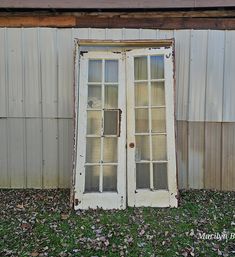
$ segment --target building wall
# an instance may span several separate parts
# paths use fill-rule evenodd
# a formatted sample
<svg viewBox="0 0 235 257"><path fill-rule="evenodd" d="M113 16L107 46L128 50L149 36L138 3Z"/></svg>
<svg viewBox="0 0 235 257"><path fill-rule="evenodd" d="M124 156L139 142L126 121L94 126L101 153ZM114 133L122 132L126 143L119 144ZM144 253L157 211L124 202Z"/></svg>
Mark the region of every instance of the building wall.
<svg viewBox="0 0 235 257"><path fill-rule="evenodd" d="M235 88L234 84L235 78L235 31L197 30L179 30L173 31L138 29L65 29L43 28L0 28L0 188L46 188L69 187L71 176L73 95L73 39L154 39L175 38L176 46L176 98L178 179L180 188L213 188L227 190L235 190L235 114Z"/></svg>

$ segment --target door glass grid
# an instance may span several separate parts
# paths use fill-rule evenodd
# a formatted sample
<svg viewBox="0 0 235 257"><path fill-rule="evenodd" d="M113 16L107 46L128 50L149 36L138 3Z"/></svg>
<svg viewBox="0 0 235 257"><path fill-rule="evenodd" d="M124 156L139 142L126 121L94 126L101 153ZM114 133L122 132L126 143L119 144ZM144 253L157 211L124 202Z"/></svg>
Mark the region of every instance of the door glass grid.
<svg viewBox="0 0 235 257"><path fill-rule="evenodd" d="M88 80L87 87L88 93L86 113L87 111L86 148L85 177L85 192L104 192L106 191L117 192L117 183L118 147L118 134L119 126L118 122L119 118L118 101L118 88L119 84L118 77L118 59L90 59L88 62Z"/></svg>
<svg viewBox="0 0 235 257"><path fill-rule="evenodd" d="M149 189L151 190L168 189L167 166L167 147L166 140L167 136L166 129L166 108L165 103L164 70L164 55L148 55L142 56L134 57L134 70L135 118L135 132L136 150L135 154L136 170L136 189Z"/></svg>

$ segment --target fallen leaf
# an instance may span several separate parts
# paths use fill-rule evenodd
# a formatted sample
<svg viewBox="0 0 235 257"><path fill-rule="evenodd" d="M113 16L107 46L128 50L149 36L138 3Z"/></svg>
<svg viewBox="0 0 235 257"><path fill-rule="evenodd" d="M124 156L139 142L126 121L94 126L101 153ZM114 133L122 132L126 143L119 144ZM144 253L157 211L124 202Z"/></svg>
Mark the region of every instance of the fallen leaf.
<svg viewBox="0 0 235 257"><path fill-rule="evenodd" d="M63 214L62 212L61 217L62 218L60 219L65 220L69 218L69 214Z"/></svg>
<svg viewBox="0 0 235 257"><path fill-rule="evenodd" d="M31 255L33 257L39 256L39 253L37 252L32 252Z"/></svg>

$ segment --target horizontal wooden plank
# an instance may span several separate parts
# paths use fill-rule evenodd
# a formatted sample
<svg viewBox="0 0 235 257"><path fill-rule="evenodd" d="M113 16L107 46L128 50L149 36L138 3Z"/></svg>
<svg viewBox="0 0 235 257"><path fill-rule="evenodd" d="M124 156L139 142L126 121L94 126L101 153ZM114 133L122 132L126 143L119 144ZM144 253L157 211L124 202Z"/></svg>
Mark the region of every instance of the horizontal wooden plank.
<svg viewBox="0 0 235 257"><path fill-rule="evenodd" d="M165 17L159 18L151 17L150 15L141 17L123 17L117 16L113 17L99 16L87 15L78 17L72 16L7 16L9 17L1 16L0 19L0 27L60 27L62 28L71 27L90 28L88 27L97 28L130 28L163 29L225 29L230 30L235 29L235 18L204 18L200 17L196 18L184 17Z"/></svg>
<svg viewBox="0 0 235 257"><path fill-rule="evenodd" d="M129 9L136 8L134 9L149 8L187 8L194 7L194 0L157 0L159 1L151 0L131 0L127 1L123 0L118 1L114 0L85 0L87 1L79 0L68 0L64 1L58 0L40 0L42 1L34 0L27 1L23 0L1 0L0 7L5 8L34 8L41 9L39 8L48 9L54 8L59 9L112 9L120 9L125 8Z"/></svg>
<svg viewBox="0 0 235 257"><path fill-rule="evenodd" d="M226 17L230 18L235 17L235 8L223 9L217 8L219 9L199 9L201 10L195 9L169 9L162 10L164 9L158 10L159 9L153 10L124 10L126 11L120 10L102 10L104 11L90 10L83 11L79 10L57 10L57 13L53 13L49 10L34 10L33 13L26 9L24 11L22 10L9 9L5 10L1 9L1 17L15 16L16 17L20 16L29 17L46 17L44 16L51 17L57 17L59 13L59 17L65 16L69 16L82 17L87 15L97 17L105 17L138 18L145 18L149 17L153 18L172 17L170 18L176 17L180 18L184 17L199 18L211 18Z"/></svg>
<svg viewBox="0 0 235 257"><path fill-rule="evenodd" d="M170 0L127 0L129 1L121 0L118 1L114 0L98 0L85 0L87 1L79 0L63 0L65 1L57 0L40 0L42 1L34 0L27 1L23 0L1 0L0 5L1 8L21 8L54 9L115 9L135 9L158 8L195 8L199 7L203 8L214 7L231 7L235 6L235 2L232 0Z"/></svg>
<svg viewBox="0 0 235 257"><path fill-rule="evenodd" d="M20 16L11 16L5 17L7 16L1 16L0 19L0 27L72 27L76 25L76 18L71 16Z"/></svg>

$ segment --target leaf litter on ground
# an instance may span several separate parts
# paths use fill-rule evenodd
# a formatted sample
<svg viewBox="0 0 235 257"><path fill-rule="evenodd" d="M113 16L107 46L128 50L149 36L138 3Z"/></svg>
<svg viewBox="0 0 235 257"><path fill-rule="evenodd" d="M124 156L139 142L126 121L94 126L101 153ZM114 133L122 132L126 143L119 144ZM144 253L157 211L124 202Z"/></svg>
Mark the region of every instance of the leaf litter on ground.
<svg viewBox="0 0 235 257"><path fill-rule="evenodd" d="M105 211L101 209L93 210L83 210L75 211L70 209L69 202L69 190L9 190L1 189L0 194L0 256L22 257L35 256L65 257L70 256L96 256L100 257L117 256L145 257L170 256L222 256L226 257L235 256L235 192L221 192L209 190L186 190L180 191L179 208L128 208L124 210L115 210ZM225 234L228 239L201 239L202 234L208 235ZM229 238L234 232L234 237Z"/></svg>

